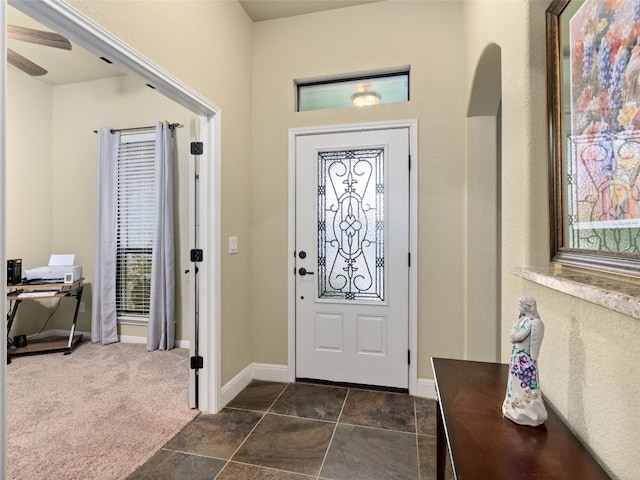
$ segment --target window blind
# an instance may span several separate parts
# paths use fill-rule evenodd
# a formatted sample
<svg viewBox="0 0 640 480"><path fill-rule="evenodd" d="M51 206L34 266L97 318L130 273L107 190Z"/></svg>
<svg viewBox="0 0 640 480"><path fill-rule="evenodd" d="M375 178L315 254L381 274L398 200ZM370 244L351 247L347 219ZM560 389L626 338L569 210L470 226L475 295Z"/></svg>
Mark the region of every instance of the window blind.
<svg viewBox="0 0 640 480"><path fill-rule="evenodd" d="M147 317L149 312L154 210L154 169L155 133L123 135L119 146L117 174L117 203L116 216L117 234L116 299L118 316L126 316Z"/></svg>

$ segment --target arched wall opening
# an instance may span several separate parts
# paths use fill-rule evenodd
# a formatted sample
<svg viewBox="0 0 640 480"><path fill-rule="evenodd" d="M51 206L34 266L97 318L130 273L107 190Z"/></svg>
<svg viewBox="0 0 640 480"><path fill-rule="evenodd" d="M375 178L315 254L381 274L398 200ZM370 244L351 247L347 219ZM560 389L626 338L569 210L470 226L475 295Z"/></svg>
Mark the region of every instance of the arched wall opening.
<svg viewBox="0 0 640 480"><path fill-rule="evenodd" d="M493 43L486 46L478 62L473 80L466 119L466 184L465 220L466 230L465 247L466 285L465 326L465 357L472 360L496 362L500 361L500 306L501 288L500 281L501 261L501 67L501 48Z"/></svg>

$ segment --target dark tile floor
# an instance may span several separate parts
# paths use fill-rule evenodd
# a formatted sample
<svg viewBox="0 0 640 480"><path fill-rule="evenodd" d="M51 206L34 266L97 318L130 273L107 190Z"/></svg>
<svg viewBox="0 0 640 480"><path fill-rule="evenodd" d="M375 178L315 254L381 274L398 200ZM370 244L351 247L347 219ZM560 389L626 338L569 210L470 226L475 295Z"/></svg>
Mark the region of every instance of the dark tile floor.
<svg viewBox="0 0 640 480"><path fill-rule="evenodd" d="M228 480L374 480L435 479L436 425L435 401L402 394L301 383L290 384L254 381L218 414L200 414L148 461L129 476L129 480L149 479Z"/></svg>

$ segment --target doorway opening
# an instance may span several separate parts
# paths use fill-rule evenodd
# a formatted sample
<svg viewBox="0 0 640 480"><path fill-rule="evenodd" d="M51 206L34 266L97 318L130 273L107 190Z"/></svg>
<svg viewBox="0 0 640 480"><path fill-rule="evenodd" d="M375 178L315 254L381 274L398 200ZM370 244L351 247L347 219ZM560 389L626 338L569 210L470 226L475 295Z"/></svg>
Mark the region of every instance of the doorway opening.
<svg viewBox="0 0 640 480"><path fill-rule="evenodd" d="M306 301L312 310L302 315L313 324L309 331L313 339L310 350L317 354L336 358L344 353L354 358L377 361L385 359L392 348L388 343L393 333L388 336L390 324L387 317L371 305L377 302L381 308L387 308L390 299L383 293L383 285L389 274L380 268L385 262L381 255L373 252L369 280L377 286L365 289L358 273L351 276L351 286L345 287L349 275L341 277L339 292L329 285L331 276L328 257L340 258L352 267L362 259L361 252L353 250L356 243L345 239L365 232L362 222L351 215L358 207L360 195L355 191L355 177L362 173L359 167L387 169L393 173L393 165L384 167L384 161L376 162L373 157L386 158L387 154L397 149L393 142L404 143L403 164L396 169L406 171L406 179L401 171L390 177L403 193L398 197L400 202L406 201L406 213L397 216L400 225L406 225L406 240L400 240L398 257L402 257L406 286L399 295L399 304L406 302L406 325L402 359L407 373L396 373L396 378L404 377L404 383L386 385L392 387L407 388L413 394L417 385L417 245L417 120L395 121L291 129L289 133L289 247L288 314L288 379L293 382L298 377L323 378L308 374L306 360L298 354L304 339L300 338L298 320ZM336 205L326 210L331 218L318 219L317 200L302 203L295 193L301 189L296 173L300 169L311 173L307 182L318 182L321 163L326 167L327 178L331 177L331 162L339 167L345 176L341 185L351 179L352 186L346 188L353 193L331 202ZM342 223L338 229L345 235L343 239L353 247L348 256L344 248L340 252L314 251L319 241L299 235L300 231L314 232L315 226L324 222ZM301 146L319 157L318 165L301 168L296 164L301 154ZM353 314L329 310L343 306L347 303L365 305L368 310ZM381 193L386 188L380 181L360 215L372 214L377 191ZM352 372L352 380L341 378L332 380L354 383L380 384ZM380 138L381 132L394 132L395 140ZM385 194L381 195L379 204L392 209ZM333 215L339 203L344 218L338 219ZM327 147L316 142L325 139L338 142ZM356 161L338 159L341 151ZM327 239L326 245L337 245L338 239ZM331 299L331 307L327 298L344 295L345 299ZM350 175L345 169L348 162L353 165ZM310 185L303 190L323 191ZM351 345L347 348L347 336L351 336ZM303 223L310 224L305 230L299 226ZM409 256L414 267L407 267ZM378 222L379 231L383 230L382 222ZM368 239L360 244L372 245ZM367 268L362 263L360 273ZM381 251L388 253L386 245ZM359 296L361 301L351 301ZM309 265L301 265L310 259Z"/></svg>
<svg viewBox="0 0 640 480"><path fill-rule="evenodd" d="M45 2L13 1L9 4L99 57L105 57L125 70L143 79L158 92L196 115L190 126L193 140L202 141L203 151L191 154L190 164L198 163L199 188L194 191L190 204L194 213L196 201L199 208L191 220L193 225L198 224L200 228L189 235L190 248L205 248L210 252L198 266L198 282L200 290L210 292L198 297L196 291L190 292L189 297L193 299L189 323L192 327L189 336L191 356L202 357L205 368L192 370L190 381L190 403L205 412L217 412L219 403L219 347L213 336L219 325L219 282L218 273L219 254L218 250L220 180L219 176L220 136L218 107L158 67L127 45L64 2ZM5 166L6 127L4 121L0 130L0 150L2 154L2 164L0 174L2 186L6 183ZM2 46L6 45L6 11L4 1L0 10ZM6 211L0 213L0 230L3 236L6 232ZM6 91L6 58L0 79L2 91ZM6 430L3 411L1 436L4 449ZM3 96L0 104L2 116L6 119L6 104ZM200 329L196 332L195 327L198 317L206 317L208 322L200 322ZM1 375L5 385L6 366L3 361ZM0 254L0 261L7 259L4 250ZM193 277L189 283L191 288L197 283ZM2 333L6 336L6 326L3 321ZM6 315L6 306L3 302L2 313ZM199 386L196 395L195 388L197 379ZM196 268L192 268L190 274L194 276ZM6 355L5 345L2 352Z"/></svg>

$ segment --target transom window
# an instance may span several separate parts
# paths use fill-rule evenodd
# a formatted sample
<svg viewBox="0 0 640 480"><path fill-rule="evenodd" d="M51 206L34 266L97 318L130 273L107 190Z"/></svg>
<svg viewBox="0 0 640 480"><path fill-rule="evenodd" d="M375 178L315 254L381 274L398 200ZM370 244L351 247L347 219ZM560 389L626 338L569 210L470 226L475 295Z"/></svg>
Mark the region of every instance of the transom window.
<svg viewBox="0 0 640 480"><path fill-rule="evenodd" d="M409 98L409 72L407 68L403 70L389 73L370 75L352 76L345 78L316 81L297 81L297 112L323 109L349 107L362 107L379 104L401 102L407 102Z"/></svg>

